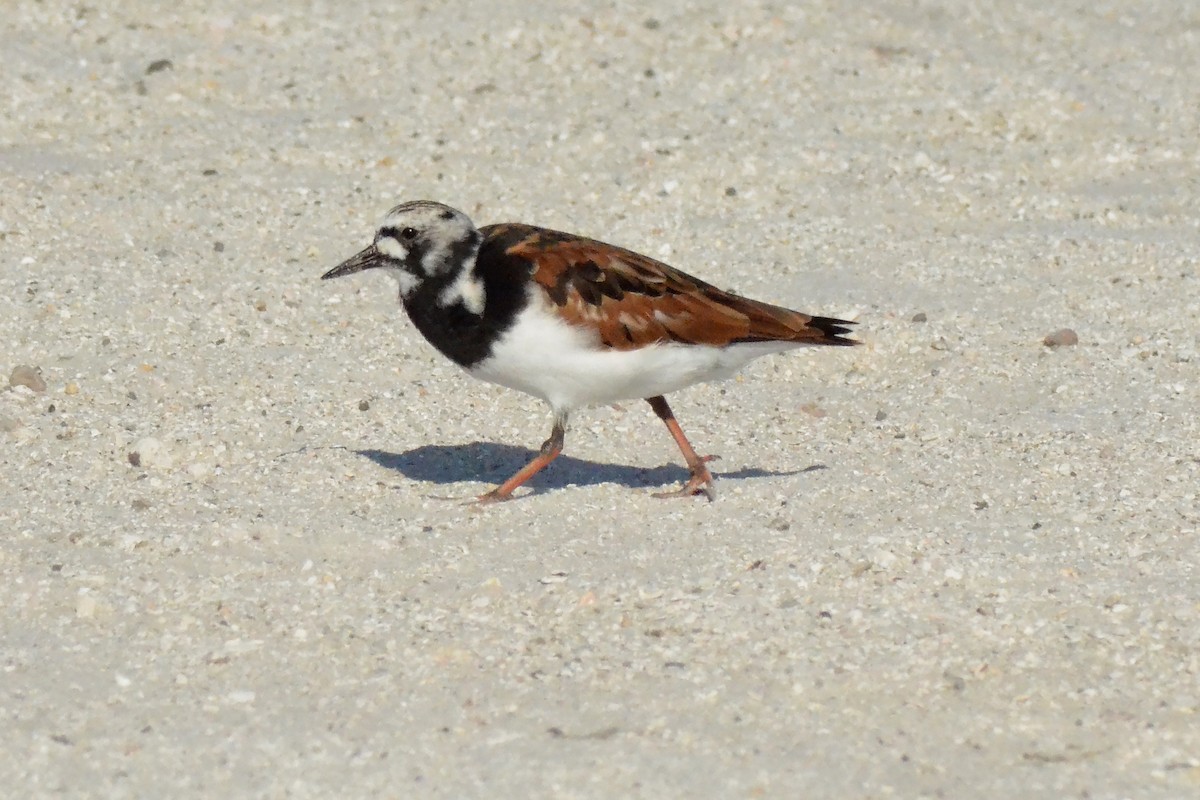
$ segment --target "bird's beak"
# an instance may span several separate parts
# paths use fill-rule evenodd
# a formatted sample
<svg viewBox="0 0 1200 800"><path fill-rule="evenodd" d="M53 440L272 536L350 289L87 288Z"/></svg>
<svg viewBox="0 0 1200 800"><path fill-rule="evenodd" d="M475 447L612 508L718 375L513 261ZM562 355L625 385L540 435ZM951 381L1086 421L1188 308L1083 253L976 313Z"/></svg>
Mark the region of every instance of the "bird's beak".
<svg viewBox="0 0 1200 800"><path fill-rule="evenodd" d="M323 274L322 279L331 279L359 272L364 270L381 266L382 257L376 246L372 245Z"/></svg>

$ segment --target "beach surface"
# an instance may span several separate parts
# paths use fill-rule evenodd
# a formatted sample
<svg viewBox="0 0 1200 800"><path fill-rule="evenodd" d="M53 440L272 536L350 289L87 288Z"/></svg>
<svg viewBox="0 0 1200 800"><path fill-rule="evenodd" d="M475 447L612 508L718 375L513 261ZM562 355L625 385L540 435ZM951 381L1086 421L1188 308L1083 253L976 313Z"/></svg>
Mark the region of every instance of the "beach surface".
<svg viewBox="0 0 1200 800"><path fill-rule="evenodd" d="M0 126L0 794L11 797L1176 798L1200 796L1200 264L1200 5L1172 2L851 3L339 3L129 2L92 4L12 2L0 22L5 110ZM564 454L513 502L480 508L468 503L532 458L551 426L539 400L471 379L426 344L397 305L395 283L377 273L322 283L321 273L365 246L388 207L409 199L438 199L484 223L520 221L587 235L654 256L721 287L811 313L858 320L859 348L812 349L757 361L735 380L693 387L669 398L699 452L717 454L717 501L655 499L687 478L675 444L644 402L582 410L573 416Z"/></svg>

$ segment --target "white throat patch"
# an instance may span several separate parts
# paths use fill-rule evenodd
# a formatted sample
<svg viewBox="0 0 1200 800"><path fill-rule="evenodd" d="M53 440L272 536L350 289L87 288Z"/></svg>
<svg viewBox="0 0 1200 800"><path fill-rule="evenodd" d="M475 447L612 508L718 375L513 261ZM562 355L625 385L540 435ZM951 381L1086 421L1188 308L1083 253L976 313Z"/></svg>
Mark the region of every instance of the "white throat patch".
<svg viewBox="0 0 1200 800"><path fill-rule="evenodd" d="M471 268L465 268L458 277L441 292L438 299L440 304L444 307L448 307L461 300L465 308L473 315L482 316L485 308L486 294L482 281L473 275Z"/></svg>

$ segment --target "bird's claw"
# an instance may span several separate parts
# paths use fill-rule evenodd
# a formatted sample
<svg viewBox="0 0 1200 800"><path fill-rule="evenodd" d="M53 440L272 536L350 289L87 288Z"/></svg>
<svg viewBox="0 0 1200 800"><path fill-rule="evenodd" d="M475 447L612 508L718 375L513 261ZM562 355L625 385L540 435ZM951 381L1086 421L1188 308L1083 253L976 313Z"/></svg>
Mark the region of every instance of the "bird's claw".
<svg viewBox="0 0 1200 800"><path fill-rule="evenodd" d="M652 496L662 499L703 495L711 502L715 500L715 489L713 475L704 464L716 460L720 457L713 455L709 455L700 458L698 463L692 467L690 477L686 484L678 490L656 493Z"/></svg>
<svg viewBox="0 0 1200 800"><path fill-rule="evenodd" d="M507 494L501 494L497 489L493 489L468 502L468 505L475 507L482 507L506 501L512 499L511 493Z"/></svg>

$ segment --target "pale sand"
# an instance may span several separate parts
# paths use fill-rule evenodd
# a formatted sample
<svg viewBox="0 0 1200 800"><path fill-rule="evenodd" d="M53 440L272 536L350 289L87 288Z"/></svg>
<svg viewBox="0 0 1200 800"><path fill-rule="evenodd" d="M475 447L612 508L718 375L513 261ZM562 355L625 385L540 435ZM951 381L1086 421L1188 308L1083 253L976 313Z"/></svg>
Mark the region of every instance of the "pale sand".
<svg viewBox="0 0 1200 800"><path fill-rule="evenodd" d="M1200 795L1200 604L1197 422L1200 219L1200 10L1186 2L1068 2L859 4L619 4L580 13L552 3L418 4L183 3L68 4L8 3L0 25L5 90L0 132L0 386L18 364L39 367L48 388L0 393L0 795L31 797L1180 797ZM538 401L468 379L419 339L382 275L320 283L321 272L362 247L390 204L438 198L485 222L518 220L585 233L652 254L725 287L815 313L857 316L866 346L761 360L738 381L681 391L671 402L700 451L721 454L718 502L661 502L650 495L685 476L671 439L641 402L577 414L564 455L521 500L480 512L460 503L515 471L550 431ZM1079 345L1049 350L1042 337L1068 326Z"/></svg>

